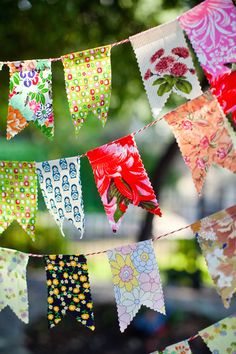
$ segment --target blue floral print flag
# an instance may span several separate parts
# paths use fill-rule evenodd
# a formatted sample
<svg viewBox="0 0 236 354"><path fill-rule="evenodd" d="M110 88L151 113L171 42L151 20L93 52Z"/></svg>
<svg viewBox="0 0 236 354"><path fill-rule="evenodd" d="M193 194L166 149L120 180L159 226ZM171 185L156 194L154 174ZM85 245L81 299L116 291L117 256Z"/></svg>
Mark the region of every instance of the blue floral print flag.
<svg viewBox="0 0 236 354"><path fill-rule="evenodd" d="M26 60L28 61L16 62L9 62L8 64L10 71L10 82L9 103L7 123L7 139L11 139L13 137L26 127L32 121L44 133L50 138L53 137L54 131L54 120L52 104L52 82L51 64L50 60Z"/></svg>
<svg viewBox="0 0 236 354"><path fill-rule="evenodd" d="M48 319L49 327L51 328L58 324L67 313L71 314L78 321L92 330L96 329L94 325L93 304L90 291L87 261L84 255L50 255L45 257L48 292Z"/></svg>
<svg viewBox="0 0 236 354"><path fill-rule="evenodd" d="M122 247L107 251L111 269L118 314L120 329L123 333L132 320L142 305L144 305L154 310L165 314L165 309L162 289L157 262L154 252L152 241L148 240L135 244Z"/></svg>
<svg viewBox="0 0 236 354"><path fill-rule="evenodd" d="M36 164L38 177L44 199L48 209L58 224L63 235L63 224L65 218L72 223L80 232L82 238L84 229L84 215L82 193L82 188L80 178L80 159L76 156L71 158L66 158L55 160L41 162Z"/></svg>
<svg viewBox="0 0 236 354"><path fill-rule="evenodd" d="M214 354L221 354L225 353L234 354L236 353L236 313L230 316L199 332L199 334L202 338L210 350Z"/></svg>
<svg viewBox="0 0 236 354"><path fill-rule="evenodd" d="M0 311L4 309L8 305L14 312L24 323L28 323L29 319L28 312L28 298L26 276L26 269L28 262L28 255L18 251L10 249L0 248Z"/></svg>

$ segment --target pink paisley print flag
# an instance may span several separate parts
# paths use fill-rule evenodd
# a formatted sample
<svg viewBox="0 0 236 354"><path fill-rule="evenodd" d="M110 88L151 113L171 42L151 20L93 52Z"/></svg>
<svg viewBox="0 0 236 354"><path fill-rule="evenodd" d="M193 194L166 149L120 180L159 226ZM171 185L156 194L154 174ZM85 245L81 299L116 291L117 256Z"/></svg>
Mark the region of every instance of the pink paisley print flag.
<svg viewBox="0 0 236 354"><path fill-rule="evenodd" d="M221 297L225 307L227 308L230 306L230 302L236 288L236 204L234 206L216 213L197 222L192 225L192 229L196 234L202 251L207 263L208 269L218 292Z"/></svg>
<svg viewBox="0 0 236 354"><path fill-rule="evenodd" d="M89 113L92 113L105 125L108 114L111 94L111 66L110 57L111 45L106 46L74 53L63 56L62 59L64 67L66 89L70 112L72 117L76 132L78 132L84 122L87 118Z"/></svg>
<svg viewBox="0 0 236 354"><path fill-rule="evenodd" d="M199 334L202 338L208 347L210 351L214 354L225 354L223 353L236 354L236 313L226 318L203 330L199 331Z"/></svg>
<svg viewBox="0 0 236 354"><path fill-rule="evenodd" d="M236 62L236 32L235 28L236 22L236 8L233 4L232 0L207 0L180 16L179 20L180 24L187 34L191 42L206 75L211 85L212 92L217 96L218 100L226 114L232 113L233 120L236 125L236 72L232 72L228 64Z"/></svg>
<svg viewBox="0 0 236 354"><path fill-rule="evenodd" d="M123 332L131 322L143 304L148 307L165 315L165 310L164 301L160 277L157 262L155 255L152 241L148 240L135 244L117 248L107 251L112 274L119 321L120 330Z"/></svg>
<svg viewBox="0 0 236 354"><path fill-rule="evenodd" d="M236 152L229 132L230 128L227 120L219 105L217 99L209 92L206 93L197 98L182 105L175 110L165 115L164 118L171 127L176 138L185 162L191 171L193 180L198 193L200 193L207 173L212 164L217 164L236 173Z"/></svg>
<svg viewBox="0 0 236 354"><path fill-rule="evenodd" d="M231 71L225 64L236 62L236 33L235 29L236 21L236 9L231 0L205 0L203 2L179 17L179 21L181 26L186 32L191 42L201 64L205 72L209 74L214 78L217 78Z"/></svg>
<svg viewBox="0 0 236 354"><path fill-rule="evenodd" d="M182 30L179 25L177 20L168 23L130 37L133 48L135 52L144 85L154 117L156 118L161 111L165 103L172 92L176 93L188 99L194 98L198 96L202 93L195 71L188 47Z"/></svg>
<svg viewBox="0 0 236 354"><path fill-rule="evenodd" d="M32 122L46 135L50 138L52 138L54 134L54 120L52 102L52 82L51 64L50 60L27 60L27 61L7 63L10 69L10 83L9 104L7 122L7 139L11 139L22 130L31 122Z"/></svg>
<svg viewBox="0 0 236 354"><path fill-rule="evenodd" d="M130 203L136 206L139 206L148 211L154 214L161 216L160 209L150 182L141 160L136 143L135 142L133 136L129 135L120 139L87 152L87 156L92 167L96 184L99 192L109 221L114 232L117 231L122 217Z"/></svg>

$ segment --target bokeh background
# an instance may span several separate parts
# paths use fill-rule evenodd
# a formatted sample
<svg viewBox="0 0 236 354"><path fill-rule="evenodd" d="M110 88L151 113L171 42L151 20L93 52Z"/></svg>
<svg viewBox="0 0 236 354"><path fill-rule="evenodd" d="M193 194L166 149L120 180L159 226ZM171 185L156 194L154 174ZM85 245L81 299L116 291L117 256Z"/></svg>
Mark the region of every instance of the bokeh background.
<svg viewBox="0 0 236 354"><path fill-rule="evenodd" d="M88 258L96 324L96 331L92 333L68 316L55 329L47 330L47 301L44 265L41 259L30 259L28 274L30 324L26 326L7 308L0 313L0 354L80 354L86 353L117 354L143 354L162 349L166 346L194 335L199 330L234 312L236 308L235 298L229 311L225 310L212 285L205 263L195 239L188 229L155 242L155 248L163 284L166 303L167 317L143 308L124 334L120 334L108 260L104 254ZM141 240L177 229L216 211L235 204L236 199L235 178L230 172L213 166L207 177L202 197L197 196L190 174L181 157L178 147L168 126L162 121L135 137L145 166L151 179L163 211L163 218L158 218L130 206L118 233L114 236L109 226L93 178L92 172L86 158L82 159L81 174L86 217L86 230L83 241L75 230L66 229L66 238L62 237L59 229L47 211L40 193L35 243L31 242L19 225L13 223L1 237L0 246L14 248L25 252L44 253L85 253L98 251ZM200 2L187 0L78 0L1 0L0 25L1 60L18 60L55 57L72 52L116 42L138 32L169 21ZM6 125L9 75L6 65L0 73L0 160L34 160L38 161L73 156L128 134L152 121L150 110L133 51L129 43L112 48L112 96L108 122L104 129L96 118L91 115L81 130L78 138L75 137L72 121L69 114L64 85L62 62L53 62L53 93L55 120L55 137L53 141L48 140L36 127L30 126L12 140L6 141ZM209 353L201 339L191 342L193 353ZM172 95L165 108L164 113L183 103L183 98ZM207 83L193 53L201 85L207 89Z"/></svg>

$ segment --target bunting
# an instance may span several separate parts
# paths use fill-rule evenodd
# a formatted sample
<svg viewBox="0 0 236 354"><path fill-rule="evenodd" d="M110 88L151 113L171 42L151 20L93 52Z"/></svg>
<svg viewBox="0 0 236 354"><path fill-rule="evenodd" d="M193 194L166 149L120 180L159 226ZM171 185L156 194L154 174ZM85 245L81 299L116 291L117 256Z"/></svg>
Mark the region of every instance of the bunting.
<svg viewBox="0 0 236 354"><path fill-rule="evenodd" d="M118 230L122 217L130 203L143 208L152 213L160 216L161 214L155 195L143 165L135 142L133 136L130 135L87 152L87 156L92 167L96 184L102 200L106 214L114 232Z"/></svg>
<svg viewBox="0 0 236 354"><path fill-rule="evenodd" d="M230 301L236 289L236 206L234 206L216 213L197 222L192 225L192 230L196 233L202 251L207 263L208 269L218 292L221 297L225 307L228 308L230 305Z"/></svg>
<svg viewBox="0 0 236 354"><path fill-rule="evenodd" d="M41 163L36 163L38 177L45 203L49 211L59 226L64 237L63 227L63 223L65 219L71 222L80 232L82 238L84 230L84 214L82 194L82 188L80 178L80 160L77 156L70 158L66 158L58 160L45 161Z"/></svg>
<svg viewBox="0 0 236 354"><path fill-rule="evenodd" d="M212 353L215 354L231 353L234 354L236 351L236 313L235 315L230 316L199 332L199 334L202 338Z"/></svg>
<svg viewBox="0 0 236 354"><path fill-rule="evenodd" d="M37 206L37 179L35 162L0 161L0 235L15 219L20 225L34 241L35 235L35 226Z"/></svg>
<svg viewBox="0 0 236 354"><path fill-rule="evenodd" d="M76 132L78 132L90 112L94 114L100 120L104 126L108 115L111 93L111 66L110 57L111 45L96 48L70 54L63 56L62 60L64 67L66 89L70 112L72 117Z"/></svg>
<svg viewBox="0 0 236 354"><path fill-rule="evenodd" d="M51 255L45 257L48 292L48 317L49 327L51 328L58 324L67 313L73 316L76 320L80 322L91 330L95 329L94 323L93 306L90 290L87 262L86 258L82 255Z"/></svg>
<svg viewBox="0 0 236 354"><path fill-rule="evenodd" d="M191 171L193 180L197 191L200 195L207 172L212 164L217 164L236 173L236 152L229 131L229 125L216 99L210 92L206 93L197 98L182 105L175 110L165 115L164 118L171 127L175 136L186 164Z"/></svg>
<svg viewBox="0 0 236 354"><path fill-rule="evenodd" d="M226 114L233 113L233 118L236 123L236 107L235 103L236 97L235 71L234 74L228 64L236 62L236 37L235 33L236 9L231 0L206 0L187 12L181 15L179 19L180 24L187 34L191 42L206 75L212 87L212 91L218 99L223 109Z"/></svg>
<svg viewBox="0 0 236 354"><path fill-rule="evenodd" d="M150 354L191 354L192 352L190 348L189 344L187 340L185 340L178 343L172 345L165 348L165 350L160 352L158 351L156 351Z"/></svg>
<svg viewBox="0 0 236 354"><path fill-rule="evenodd" d="M50 60L28 60L26 61L8 63L10 71L10 83L9 104L7 122L7 139L11 139L13 137L26 127L32 121L44 134L50 138L53 137L54 131L54 120L52 104L52 82L51 64Z"/></svg>
<svg viewBox="0 0 236 354"><path fill-rule="evenodd" d="M172 92L176 93L188 99L192 99L202 94L201 90L187 44L182 30L179 25L177 20L168 23L130 37L131 43L135 52L144 85L154 117L158 116L166 102Z"/></svg>
<svg viewBox="0 0 236 354"><path fill-rule="evenodd" d="M123 333L137 313L142 305L144 305L165 315L165 309L162 288L157 262L154 251L153 245L151 240L147 240L136 244L120 247L107 251L112 273L115 296L117 307L120 329Z"/></svg>
<svg viewBox="0 0 236 354"><path fill-rule="evenodd" d="M29 320L28 309L28 297L26 277L26 269L28 261L28 255L18 251L10 249L0 248L0 311L4 309L7 306L9 306L20 320L27 324Z"/></svg>

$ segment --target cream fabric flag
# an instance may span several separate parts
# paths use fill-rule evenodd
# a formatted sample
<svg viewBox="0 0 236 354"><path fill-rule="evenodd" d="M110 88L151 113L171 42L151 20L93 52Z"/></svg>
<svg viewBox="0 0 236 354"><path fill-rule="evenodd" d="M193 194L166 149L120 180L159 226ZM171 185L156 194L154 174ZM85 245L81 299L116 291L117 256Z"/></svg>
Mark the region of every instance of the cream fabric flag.
<svg viewBox="0 0 236 354"><path fill-rule="evenodd" d="M8 305L14 312L24 323L28 323L28 298L26 276L26 269L28 261L28 255L24 253L14 250L10 249L0 248L0 311L4 309Z"/></svg>
<svg viewBox="0 0 236 354"><path fill-rule="evenodd" d="M130 37L133 48L135 52L144 85L154 117L156 118L161 111L172 91L188 99L192 99L202 94L201 88L198 81L191 56L182 30L177 20L175 20L164 25L158 26L146 31Z"/></svg>

